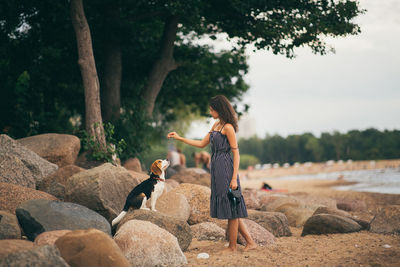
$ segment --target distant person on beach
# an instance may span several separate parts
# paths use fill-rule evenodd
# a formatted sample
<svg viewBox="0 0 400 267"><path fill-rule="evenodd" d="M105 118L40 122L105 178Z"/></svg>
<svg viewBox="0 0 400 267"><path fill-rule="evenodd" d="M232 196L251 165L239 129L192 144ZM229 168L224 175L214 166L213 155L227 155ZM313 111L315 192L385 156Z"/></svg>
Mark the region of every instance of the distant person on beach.
<svg viewBox="0 0 400 267"><path fill-rule="evenodd" d="M200 151L202 152L194 152L192 155L195 161L195 166L198 167L200 163L201 165L202 163L202 169L203 169L210 173L210 167L211 157L209 153L205 151Z"/></svg>
<svg viewBox="0 0 400 267"><path fill-rule="evenodd" d="M180 155L175 146L172 146L169 150L167 156L167 158L170 162L170 167L174 167L176 165L180 165Z"/></svg>
<svg viewBox="0 0 400 267"><path fill-rule="evenodd" d="M225 252L235 252L237 249L237 240L239 231L245 239L247 244L243 251L257 248L256 244L251 237L244 223L240 218L248 217L247 211L243 196L238 197L239 203L233 198L228 195L230 189L240 193L241 189L238 172L240 158L236 136L236 132L238 128L236 114L230 103L226 97L222 95L217 95L210 100L209 105L210 113L213 118L218 120L202 140L194 140L185 138L180 136L175 132L168 133L167 137L172 138L185 143L196 147L203 148L210 143L212 154L210 162L211 180L210 215L213 218L228 219L229 246L222 251ZM230 152L234 155L232 160Z"/></svg>
<svg viewBox="0 0 400 267"><path fill-rule="evenodd" d="M177 148L177 152L179 153L180 157L180 163L181 167L186 168L186 156L183 154L181 149Z"/></svg>

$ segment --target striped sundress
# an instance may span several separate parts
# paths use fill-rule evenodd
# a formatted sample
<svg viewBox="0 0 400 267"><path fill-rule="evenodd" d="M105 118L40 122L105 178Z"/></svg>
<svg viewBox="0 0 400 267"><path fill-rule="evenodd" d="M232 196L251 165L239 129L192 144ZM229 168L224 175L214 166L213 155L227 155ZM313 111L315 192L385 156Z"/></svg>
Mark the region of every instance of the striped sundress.
<svg viewBox="0 0 400 267"><path fill-rule="evenodd" d="M227 136L221 133L223 126L220 131L214 131L210 132L210 138L211 150L212 152L210 165L211 181L210 213L211 218L225 219L242 218L248 216L246 207L243 196L241 196L241 201L237 208L237 212L233 213L231 209L231 205L228 196L228 192L233 173L233 160L230 153L231 149ZM237 181L239 190L241 190L240 183L238 174Z"/></svg>

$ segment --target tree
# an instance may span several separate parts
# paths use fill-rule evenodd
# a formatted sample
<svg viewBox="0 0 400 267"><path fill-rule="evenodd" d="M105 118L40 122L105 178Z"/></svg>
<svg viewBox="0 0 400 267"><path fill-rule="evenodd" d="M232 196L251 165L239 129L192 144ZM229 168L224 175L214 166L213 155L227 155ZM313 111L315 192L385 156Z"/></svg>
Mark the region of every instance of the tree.
<svg viewBox="0 0 400 267"><path fill-rule="evenodd" d="M100 86L94 59L90 29L85 16L82 0L71 0L70 5L71 18L76 35L79 58L78 63L80 67L85 91L85 102L86 112L85 119L87 132L97 140L101 146L106 147L106 143L101 113L100 102Z"/></svg>
<svg viewBox="0 0 400 267"><path fill-rule="evenodd" d="M166 2L162 0L150 1L119 2L120 8L124 6L130 19L120 20L112 20L108 23L119 21L119 27L131 21L140 22L150 19L160 19L163 24L163 31L160 38L155 58L149 71L143 90L143 96L146 103L147 114L151 116L158 95L168 74L185 63L174 58L174 47L179 36L184 36L186 41L190 42L197 39L206 34L211 35L222 33L227 33L231 41L235 41L240 48L252 43L256 49L270 49L276 54L283 54L290 58L294 58L294 48L302 46L309 46L314 53L325 54L329 48L323 41L323 36L344 36L350 34L356 34L360 32L359 26L350 21L364 11L359 9L358 2L350 0L342 1L311 0L305 1L260 1L256 0L244 1L239 0L229 1L182 1ZM138 26L138 22L134 26Z"/></svg>

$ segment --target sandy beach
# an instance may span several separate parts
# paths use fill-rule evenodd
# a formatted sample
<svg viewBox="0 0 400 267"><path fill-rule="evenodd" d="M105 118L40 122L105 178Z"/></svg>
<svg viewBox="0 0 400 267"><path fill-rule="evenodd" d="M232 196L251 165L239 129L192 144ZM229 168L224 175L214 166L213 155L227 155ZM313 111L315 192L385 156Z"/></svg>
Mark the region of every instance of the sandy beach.
<svg viewBox="0 0 400 267"><path fill-rule="evenodd" d="M330 234L301 236L302 227L290 227L293 235L289 237L278 237L275 244L261 247L253 251L243 252L243 246L239 245L239 252L221 255L219 251L228 243L224 241L203 241L193 240L188 250L185 254L190 266L400 266L400 235L392 234L378 234L363 230L359 232L342 234ZM339 180L281 180L277 177L271 177L267 182L274 188L287 189L287 194L308 194L312 196L319 196L335 198L345 198L365 201L368 210L355 212L349 211L352 215L364 220L370 221L382 207L389 205L400 205L400 195L349 191L340 191L332 189L332 186L345 185L350 182ZM258 179L248 179L242 182L243 188L260 188L262 182ZM204 252L211 256L207 259L197 259L197 255ZM261 177L259 170L250 173L250 177ZM391 164L397 165L400 161L375 163L384 165ZM363 165L368 166L369 162Z"/></svg>

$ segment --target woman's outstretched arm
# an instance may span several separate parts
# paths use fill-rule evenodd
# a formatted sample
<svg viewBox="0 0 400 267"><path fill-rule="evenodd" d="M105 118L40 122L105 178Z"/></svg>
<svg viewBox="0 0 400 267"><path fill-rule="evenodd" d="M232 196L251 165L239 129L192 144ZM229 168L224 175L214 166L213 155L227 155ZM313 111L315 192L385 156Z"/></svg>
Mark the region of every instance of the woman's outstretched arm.
<svg viewBox="0 0 400 267"><path fill-rule="evenodd" d="M203 148L207 145L209 144L209 138L210 132L201 140L194 140L186 138L180 136L175 132L170 132L169 134L168 132L167 138L173 138L177 140L196 147ZM211 131L215 128L216 122L212 127Z"/></svg>
<svg viewBox="0 0 400 267"><path fill-rule="evenodd" d="M207 135L201 140L196 140L185 138L180 136L175 132L171 132L166 136L169 138L173 138L177 140L185 143L189 145L201 148L203 148L207 145L209 144L209 134L211 133L207 133Z"/></svg>

